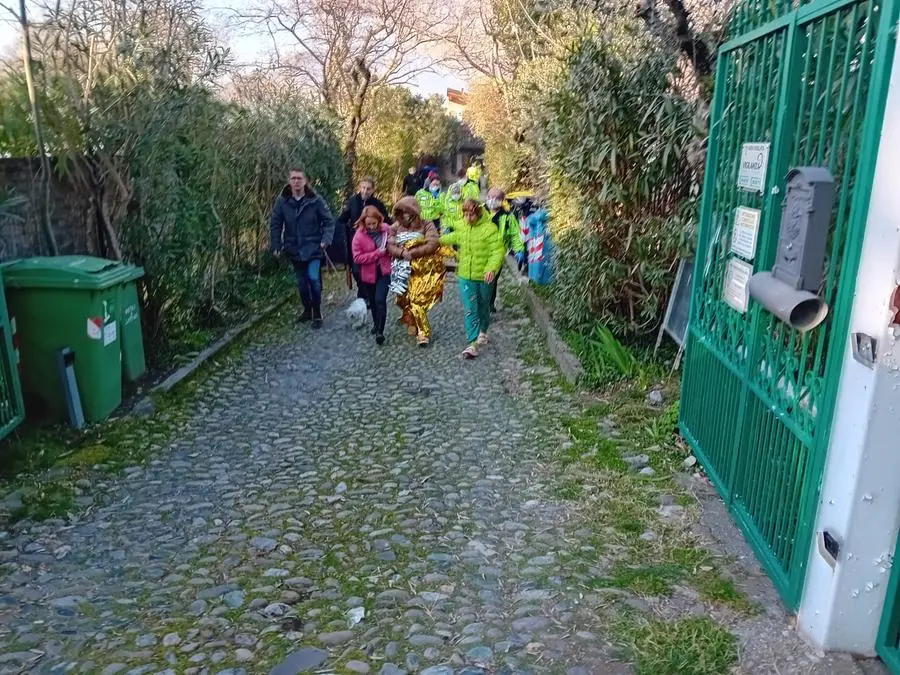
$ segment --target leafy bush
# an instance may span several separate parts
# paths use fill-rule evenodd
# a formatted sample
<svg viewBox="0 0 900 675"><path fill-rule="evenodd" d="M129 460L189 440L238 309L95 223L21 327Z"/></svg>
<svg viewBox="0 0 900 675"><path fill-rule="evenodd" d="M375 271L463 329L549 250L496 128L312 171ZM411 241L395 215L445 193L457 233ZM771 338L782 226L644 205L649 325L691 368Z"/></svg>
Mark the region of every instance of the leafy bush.
<svg viewBox="0 0 900 675"><path fill-rule="evenodd" d="M334 206L345 175L335 126L313 107L276 106L265 113L222 103L203 90L186 90L178 96L137 108L146 116L145 130L127 161L139 201L120 228L125 253L146 268L147 280L144 325L151 342L163 346L185 332L223 324L230 314L247 310L246 280L267 271L265 253L269 244L268 220L273 200L285 185L287 169L295 163L304 166L316 189Z"/></svg>
<svg viewBox="0 0 900 675"><path fill-rule="evenodd" d="M484 140L485 146L484 158L492 184L509 189L518 185L521 172L523 146L515 141L514 135L511 131L512 115L508 107L507 97L496 83L485 77L474 82L468 96L468 100L464 116L476 135Z"/></svg>
<svg viewBox="0 0 900 675"><path fill-rule="evenodd" d="M424 157L435 159L447 154L456 147L458 140L458 122L444 112L441 102L437 97L425 98L414 95L406 88L397 86L380 89L372 99L359 137L359 161L357 169L359 176L370 175L375 178L377 191L388 204L402 196L402 180L407 174L408 168Z"/></svg>
<svg viewBox="0 0 900 675"><path fill-rule="evenodd" d="M558 319L569 329L589 332L598 321L621 336L633 339L657 328L674 273L684 231L692 220L697 182L685 157L694 135L692 106L672 91L670 77L677 63L649 39L623 25L611 40L599 38L583 41L569 59L567 76L550 101L554 114L547 122L544 135L551 169L551 231L557 243L555 295Z"/></svg>
<svg viewBox="0 0 900 675"><path fill-rule="evenodd" d="M615 221L612 227L586 227L566 230L560 233L556 241L556 274L553 285L554 315L565 328L588 332L598 322L612 328L618 336L635 337L652 331L658 326L673 278L678 246L678 234L671 219L646 217L630 221Z"/></svg>
<svg viewBox="0 0 900 675"><path fill-rule="evenodd" d="M567 340L574 349L584 368L588 384L597 386L625 378L632 378L639 372L640 364L634 354L618 340L608 328L598 324L588 333L571 331L566 334Z"/></svg>
<svg viewBox="0 0 900 675"><path fill-rule="evenodd" d="M201 59L205 45L188 41L186 49L197 49L182 58L175 53L170 69L187 64L177 77L152 64L141 67L134 56L108 49L109 59L93 66L91 88L82 90L81 63L78 51L56 52L52 42L38 55L41 75L38 98L49 153L55 156L57 169L93 198L106 223L98 222L98 238L110 258L120 249L124 258L145 267L142 307L145 342L153 362L246 315L253 304L269 302L284 291L283 274L268 261L269 217L274 200L285 185L288 168L304 166L314 186L334 207L346 173L339 143L340 126L329 112L299 94L276 87L229 103L216 95L209 79L216 69L200 72L194 62ZM0 77L0 154L33 155L38 154L28 121L30 115L22 73L12 64ZM271 283L261 280L278 271ZM191 36L203 35L200 25Z"/></svg>

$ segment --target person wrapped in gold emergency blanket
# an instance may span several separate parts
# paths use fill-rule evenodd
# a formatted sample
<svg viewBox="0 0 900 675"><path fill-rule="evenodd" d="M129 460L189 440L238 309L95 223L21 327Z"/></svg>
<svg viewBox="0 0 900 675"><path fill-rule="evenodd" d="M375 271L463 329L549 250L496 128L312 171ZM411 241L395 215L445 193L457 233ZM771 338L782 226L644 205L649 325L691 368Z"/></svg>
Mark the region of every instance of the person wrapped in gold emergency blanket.
<svg viewBox="0 0 900 675"><path fill-rule="evenodd" d="M409 334L416 337L418 345L424 347L430 343L431 329L427 313L442 299L446 272L444 260L446 251L440 244L438 231L433 222L422 220L419 204L414 197L404 197L398 201L393 210L395 223L391 229L387 247L395 262L392 271L392 288L397 294L397 303L402 311L401 321L407 326Z"/></svg>

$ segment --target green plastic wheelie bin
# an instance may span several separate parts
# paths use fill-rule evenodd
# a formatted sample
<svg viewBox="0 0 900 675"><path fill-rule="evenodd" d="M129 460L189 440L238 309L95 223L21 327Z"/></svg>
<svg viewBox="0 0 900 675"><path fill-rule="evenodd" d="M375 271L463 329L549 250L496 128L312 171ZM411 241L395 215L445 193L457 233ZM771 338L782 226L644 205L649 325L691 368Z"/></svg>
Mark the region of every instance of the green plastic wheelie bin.
<svg viewBox="0 0 900 675"><path fill-rule="evenodd" d="M122 373L126 382L135 382L146 373L146 366L137 282L143 275L143 269L132 265L126 265L127 271L122 280L118 282L119 296L116 306L118 311L117 317L121 330Z"/></svg>
<svg viewBox="0 0 900 675"><path fill-rule="evenodd" d="M25 414L18 370L18 362L13 343L13 330L6 307L3 285L2 273L0 275L0 441L13 432L24 419Z"/></svg>
<svg viewBox="0 0 900 675"><path fill-rule="evenodd" d="M135 282L144 272L133 265L87 256L61 256L23 259L3 266L9 315L15 319L19 336L22 382L27 404L35 402L55 420L66 420L66 406L57 365L57 350L67 347L75 352L74 370L85 418L89 423L106 419L122 402L123 353L128 353L131 365L130 376L143 370L143 346L140 340L140 319L133 309L125 310L136 298ZM129 347L125 349L123 337L127 332ZM133 335L137 330L137 346Z"/></svg>

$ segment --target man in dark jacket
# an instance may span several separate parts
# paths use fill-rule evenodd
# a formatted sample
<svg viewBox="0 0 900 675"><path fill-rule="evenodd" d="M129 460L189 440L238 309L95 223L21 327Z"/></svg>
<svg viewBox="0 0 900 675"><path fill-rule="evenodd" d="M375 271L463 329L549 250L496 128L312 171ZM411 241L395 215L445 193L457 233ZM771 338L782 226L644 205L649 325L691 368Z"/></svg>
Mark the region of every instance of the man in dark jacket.
<svg viewBox="0 0 900 675"><path fill-rule="evenodd" d="M374 206L382 215L386 223L390 225L392 221L382 201L374 196L375 186L374 178L367 176L360 180L358 192L348 199L337 220L342 227L341 232L344 236L345 249L342 253L347 264L351 266L353 277L356 284L358 298L365 299L365 295L361 289L358 267L352 260L352 241L355 234L355 225L361 216L364 206Z"/></svg>
<svg viewBox="0 0 900 675"><path fill-rule="evenodd" d="M325 201L312 190L303 171L299 169L291 169L289 176L289 183L275 203L270 221L271 251L276 257L283 254L293 265L297 279L298 287L303 309L298 321L304 322L311 321L314 329L322 326L321 304L322 286L321 267L324 251L333 239L335 226L333 217Z"/></svg>
<svg viewBox="0 0 900 675"><path fill-rule="evenodd" d="M407 196L414 196L418 190L422 188L422 183L420 179L420 175L417 171L415 167L410 167L407 176L404 178L403 183L404 194Z"/></svg>

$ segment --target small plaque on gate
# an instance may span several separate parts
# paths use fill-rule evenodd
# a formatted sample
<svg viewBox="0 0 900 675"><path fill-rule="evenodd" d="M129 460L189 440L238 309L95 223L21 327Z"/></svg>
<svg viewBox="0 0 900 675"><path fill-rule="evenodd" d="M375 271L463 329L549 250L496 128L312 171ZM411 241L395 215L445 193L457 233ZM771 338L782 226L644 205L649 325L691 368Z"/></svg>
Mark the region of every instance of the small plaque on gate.
<svg viewBox="0 0 900 675"><path fill-rule="evenodd" d="M737 258L730 258L725 273L723 292L723 298L726 303L742 314L746 312L748 305L748 283L753 273L753 266Z"/></svg>
<svg viewBox="0 0 900 675"><path fill-rule="evenodd" d="M760 219L760 210L737 206L735 212L730 251L749 261L754 260Z"/></svg>
<svg viewBox="0 0 900 675"><path fill-rule="evenodd" d="M739 188L753 192L761 193L764 189L767 171L770 143L746 143L742 146L737 184Z"/></svg>

